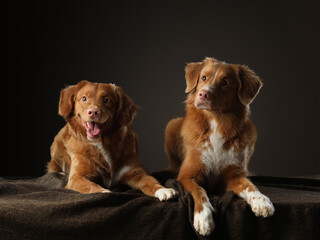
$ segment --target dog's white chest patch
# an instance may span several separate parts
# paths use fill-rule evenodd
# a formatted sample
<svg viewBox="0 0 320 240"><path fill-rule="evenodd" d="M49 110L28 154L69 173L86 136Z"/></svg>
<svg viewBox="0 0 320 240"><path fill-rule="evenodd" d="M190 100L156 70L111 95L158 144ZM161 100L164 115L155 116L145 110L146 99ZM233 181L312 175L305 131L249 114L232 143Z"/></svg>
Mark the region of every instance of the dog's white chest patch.
<svg viewBox="0 0 320 240"><path fill-rule="evenodd" d="M102 144L103 143L98 142L100 143L93 143L93 145L94 145L98 148L100 152L103 156L108 164L110 168L111 173L112 171L112 163L111 158L108 152L106 151L105 150Z"/></svg>
<svg viewBox="0 0 320 240"><path fill-rule="evenodd" d="M229 165L233 165L238 163L238 154L234 152L234 150L232 146L229 150L224 150L223 146L225 142L225 140L218 132L216 128L217 128L217 123L213 120L211 123L212 134L210 135L209 139L210 140L205 143L202 151L201 158L202 162L205 164L206 168L208 174L212 172L216 174L220 173L222 169Z"/></svg>
<svg viewBox="0 0 320 240"><path fill-rule="evenodd" d="M109 188L110 188L112 184L113 175L112 170L112 163L110 155L104 148L102 143L100 142L92 142L91 144L97 147L99 151L102 155L107 163L108 163L110 170L110 174L111 180L109 177L105 176L103 172L100 171L102 179L103 185Z"/></svg>

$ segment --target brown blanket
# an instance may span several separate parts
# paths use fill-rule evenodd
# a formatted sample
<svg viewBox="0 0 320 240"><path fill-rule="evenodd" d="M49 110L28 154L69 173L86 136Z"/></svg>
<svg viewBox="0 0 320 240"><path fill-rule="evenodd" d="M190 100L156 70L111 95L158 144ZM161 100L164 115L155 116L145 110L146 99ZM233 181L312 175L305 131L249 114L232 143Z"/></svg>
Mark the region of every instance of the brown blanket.
<svg viewBox="0 0 320 240"><path fill-rule="evenodd" d="M205 239L194 232L192 227L193 203L191 195L183 189L170 173L164 172L158 172L153 175L168 187L172 187L178 190L180 196L167 202L161 202L138 191L122 186L112 189L113 193L109 194L91 194L87 195L64 189L66 180L65 176L53 173L47 174L40 178L25 180L11 180L0 178L0 239L118 239ZM275 215L269 218L255 217L247 203L238 198L230 191L221 196L210 195L210 201L217 211L214 215L216 226L215 232L207 238L209 239L317 239L320 235L320 180L307 178L292 178L252 177L251 179L265 195L269 196L276 208Z"/></svg>

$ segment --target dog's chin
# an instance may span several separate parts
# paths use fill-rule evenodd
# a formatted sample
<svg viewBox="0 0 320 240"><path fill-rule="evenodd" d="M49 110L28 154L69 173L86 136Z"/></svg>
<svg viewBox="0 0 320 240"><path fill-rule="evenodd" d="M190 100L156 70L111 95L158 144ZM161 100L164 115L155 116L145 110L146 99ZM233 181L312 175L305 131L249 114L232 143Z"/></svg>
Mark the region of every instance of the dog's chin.
<svg viewBox="0 0 320 240"><path fill-rule="evenodd" d="M194 104L195 107L199 109L207 110L211 111L209 110L213 110L212 109L209 102L199 102L195 101Z"/></svg>
<svg viewBox="0 0 320 240"><path fill-rule="evenodd" d="M87 133L87 138L88 140L93 142L97 142L101 140L101 132L100 134L93 136L89 136Z"/></svg>

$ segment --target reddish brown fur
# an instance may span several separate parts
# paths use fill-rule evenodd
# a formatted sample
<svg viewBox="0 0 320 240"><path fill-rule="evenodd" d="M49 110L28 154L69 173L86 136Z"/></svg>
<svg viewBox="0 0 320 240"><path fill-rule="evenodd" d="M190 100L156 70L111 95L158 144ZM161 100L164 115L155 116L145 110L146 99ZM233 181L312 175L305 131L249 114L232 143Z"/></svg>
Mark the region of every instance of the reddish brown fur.
<svg viewBox="0 0 320 240"><path fill-rule="evenodd" d="M238 65L227 64L211 58L206 58L203 62L195 63L191 63L186 66L186 81L187 85L186 92L188 95L186 102L186 116L183 118L177 118L170 121L167 126L165 134L165 150L168 156L169 162L169 169L178 173L178 179L186 190L192 194L195 205L194 210L195 214L201 211L203 204L206 200L206 191L200 186L213 185L219 180L222 185L226 186L226 190L232 190L237 194L249 187L249 191L258 190L246 177L248 162L254 150L254 146L257 138L257 134L255 126L248 117L248 105L254 98L262 85L261 81L253 71L244 66ZM246 152L236 165L232 165L226 166L217 173L211 171L210 175L201 159L201 155L204 148L204 144L210 142L209 136L214 132L209 125L213 119L216 123L216 130L224 140L223 149L227 151L233 148L235 153L242 153L247 148ZM205 110L194 105L202 102L197 97L199 93L205 86L210 87L210 103L206 103Z"/></svg>
<svg viewBox="0 0 320 240"><path fill-rule="evenodd" d="M118 181L129 185L134 188L140 189L147 195L154 196L156 191L162 187L157 180L150 176L142 166L139 160L138 154L137 137L131 127L131 123L135 115L137 108L129 97L123 92L121 88L112 84L91 83L86 81L82 81L76 85L68 87L61 91L59 107L59 114L65 118L67 123L56 136L51 147L51 160L48 164L48 172L65 172L68 176L68 181L66 188L85 193L103 192L107 190L105 187L110 186ZM101 115L97 121L103 124L102 130L100 138L88 140L82 118L85 122L89 121L86 113L89 107L96 107L101 111ZM109 156L110 166L102 151L96 146L100 145ZM102 102L105 98L109 99L107 103ZM86 101L83 101L83 96L86 96Z"/></svg>

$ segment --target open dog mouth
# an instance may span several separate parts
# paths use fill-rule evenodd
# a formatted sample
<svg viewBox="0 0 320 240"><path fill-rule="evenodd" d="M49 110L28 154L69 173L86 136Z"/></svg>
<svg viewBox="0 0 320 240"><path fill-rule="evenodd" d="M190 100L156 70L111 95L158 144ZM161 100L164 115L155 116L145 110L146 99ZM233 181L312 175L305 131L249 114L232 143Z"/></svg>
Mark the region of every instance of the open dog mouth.
<svg viewBox="0 0 320 240"><path fill-rule="evenodd" d="M86 130L87 137L89 140L93 139L97 139L101 137L101 133L105 125L104 123L100 123L92 121L90 122L85 122L81 119L84 126Z"/></svg>

